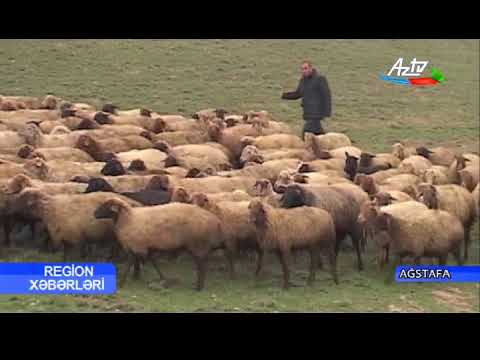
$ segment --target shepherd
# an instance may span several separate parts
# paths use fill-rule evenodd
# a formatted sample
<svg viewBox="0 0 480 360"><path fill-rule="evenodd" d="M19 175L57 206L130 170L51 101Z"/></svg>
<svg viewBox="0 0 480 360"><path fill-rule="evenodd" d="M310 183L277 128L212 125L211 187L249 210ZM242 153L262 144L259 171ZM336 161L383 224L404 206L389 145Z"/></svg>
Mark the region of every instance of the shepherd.
<svg viewBox="0 0 480 360"><path fill-rule="evenodd" d="M292 92L284 92L281 99L290 100L295 100L302 98L303 115L304 123L302 134L302 139L304 139L305 132L310 132L316 135L325 134L321 121L325 118L331 116L331 95L327 80L325 76L319 74L313 65L311 61L303 61L301 68L302 76L296 90Z"/></svg>

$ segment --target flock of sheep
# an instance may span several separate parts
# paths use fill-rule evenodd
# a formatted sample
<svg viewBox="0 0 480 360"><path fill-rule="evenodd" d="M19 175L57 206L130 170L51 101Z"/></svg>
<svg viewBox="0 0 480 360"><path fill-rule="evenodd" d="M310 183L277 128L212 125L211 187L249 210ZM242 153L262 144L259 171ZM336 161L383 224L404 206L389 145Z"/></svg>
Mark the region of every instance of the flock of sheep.
<svg viewBox="0 0 480 360"><path fill-rule="evenodd" d="M289 287L289 257L298 250L307 250L310 256L308 284L314 281L316 268L322 268L322 257L326 258L334 281L338 283L336 264L342 241L349 235L355 251L358 270L363 268L362 256L369 240L375 249L381 266L389 261L389 253L399 261L409 257L417 263L423 258L436 258L444 264L451 253L459 264L468 258L471 227L479 213L479 156L446 148L410 148L400 143L394 144L391 153L372 154L355 147L346 135L337 133L316 136L307 133L303 142L285 123L276 121L265 111L234 115L222 109L201 110L189 117L160 114L146 109L120 110L112 104L105 104L100 111L88 104L72 103L49 95L44 98L0 96L0 217L4 234L3 246L12 246L12 234L15 227L27 225L31 228L33 244L43 234L45 242L35 245L50 251L64 250L64 258L74 246L86 257L99 249L111 251L110 259L118 259L120 249L128 256L128 266L120 281L124 282L132 266L136 278L148 259L163 280L163 275L155 260L156 255L163 253L174 256L185 250L191 254L197 266L197 290L204 287L208 256L215 250L223 250L231 278L235 277L234 259L248 251L256 252L256 276L262 271L264 251L277 253L283 272L283 287Z"/></svg>

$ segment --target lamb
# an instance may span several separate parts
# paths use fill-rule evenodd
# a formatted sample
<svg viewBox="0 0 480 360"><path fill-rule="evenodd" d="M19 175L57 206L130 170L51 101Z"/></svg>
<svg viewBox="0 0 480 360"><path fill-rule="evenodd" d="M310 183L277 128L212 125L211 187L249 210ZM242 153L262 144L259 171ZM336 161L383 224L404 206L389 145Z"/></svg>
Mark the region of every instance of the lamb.
<svg viewBox="0 0 480 360"><path fill-rule="evenodd" d="M454 151L444 147L438 147L431 150L423 146L421 146L416 148L417 154L427 159L434 165L444 166L449 167L456 158L456 154Z"/></svg>
<svg viewBox="0 0 480 360"><path fill-rule="evenodd" d="M468 260L468 250L470 242L470 230L472 225L475 220L475 201L473 195L467 190L455 184L443 185L436 186L429 184L419 184L418 188L419 192L419 200L423 202L429 209L438 209L446 211L457 217L463 225L465 231L464 248L464 260Z"/></svg>
<svg viewBox="0 0 480 360"><path fill-rule="evenodd" d="M422 172L433 166L433 164L427 159L421 156L417 155L413 155L403 160L398 167L399 170L404 173L420 176Z"/></svg>
<svg viewBox="0 0 480 360"><path fill-rule="evenodd" d="M31 219L38 219L46 226L49 236L49 244L52 250L58 250L62 244L64 247L64 260L66 260L67 252L74 246L85 245L85 243L98 242L108 242L113 241L114 237L112 226L112 222L107 220L97 220L94 216L94 212L97 207L103 203L111 199L119 198L126 202L131 206L140 206L140 204L120 195L111 193L71 194L49 195L40 189L31 188L33 189L26 189L19 193L12 207L14 213L24 214Z"/></svg>
<svg viewBox="0 0 480 360"><path fill-rule="evenodd" d="M242 144L247 145L253 145L261 150L273 149L288 148L294 148L303 149L305 146L304 142L296 135L286 134L271 134L273 135L261 136L255 138L250 136L243 137L241 140Z"/></svg>
<svg viewBox="0 0 480 360"><path fill-rule="evenodd" d="M290 285L288 262L291 252L297 250L308 250L310 254L310 271L307 284L312 285L315 278L316 263L320 252L324 252L327 254L333 279L338 284L336 265L335 241L336 237L334 222L331 215L326 211L318 208L303 206L290 209L276 209L256 199L249 203L250 218L256 228L258 246L264 251L273 251L277 252L283 271L283 288L288 289Z"/></svg>
<svg viewBox="0 0 480 360"><path fill-rule="evenodd" d="M231 280L235 278L235 270L234 261L239 251L254 250L257 252L257 267L256 276L260 272L263 259L263 252L256 242L256 229L253 223L250 222L249 211L249 207L250 201L222 201L218 202L210 200L210 196L202 193L197 193L192 196L192 203L210 212L218 217L220 221L225 244L225 252L228 262Z"/></svg>
<svg viewBox="0 0 480 360"><path fill-rule="evenodd" d="M392 147L392 155L393 155L398 158L398 159L403 160L411 156L417 155L417 150L413 147L406 147L405 144L401 143L395 143Z"/></svg>
<svg viewBox="0 0 480 360"><path fill-rule="evenodd" d="M147 258L152 262L160 277L164 279L163 275L156 264L152 254L156 251L168 251L168 252L185 250L190 252L196 263L198 271L196 289L201 291L204 286L208 255L213 250L223 245L223 238L220 220L213 214L195 205L180 203L173 203L150 207L134 208L124 201L117 199L112 199L99 206L94 213L96 219L113 219L116 238L129 255L127 269L121 280L122 285L134 260L137 268L141 260Z"/></svg>
<svg viewBox="0 0 480 360"><path fill-rule="evenodd" d="M85 152L79 149L67 147L49 148L39 148L35 149L28 145L25 145L20 148L18 152L18 156L22 158L33 158L38 157L46 161L59 160L78 162L92 162L95 160Z"/></svg>
<svg viewBox="0 0 480 360"><path fill-rule="evenodd" d="M336 253L338 253L341 243L347 234L351 237L357 256L357 263L359 271L363 269L363 264L360 249L361 230L357 223L360 207L350 192L330 186L323 186L294 184L288 186L283 194L282 203L282 208L293 208L301 206L311 206L320 208L330 213L335 223L336 241Z"/></svg>
<svg viewBox="0 0 480 360"><path fill-rule="evenodd" d="M344 134L332 132L322 135L315 135L311 133L305 133L305 143L306 147L319 150L333 150L338 148L352 145L351 140Z"/></svg>
<svg viewBox="0 0 480 360"><path fill-rule="evenodd" d="M153 144L148 140L140 136L128 136L120 138L114 138L102 140L96 140L92 137L87 135L80 135L74 147L78 148L84 151L97 161L105 161L110 158L112 153L124 152L136 149L137 150L142 150L152 148Z"/></svg>
<svg viewBox="0 0 480 360"><path fill-rule="evenodd" d="M183 145L192 144L201 144L209 141L208 133L200 131L175 131L171 132L163 132L155 135L154 142L160 141L164 141L168 143L172 147Z"/></svg>
<svg viewBox="0 0 480 360"><path fill-rule="evenodd" d="M444 166L437 166L435 165L425 170L420 173L420 177L424 182L429 183L433 185L442 185L447 184L449 183L448 174L448 168Z"/></svg>
<svg viewBox="0 0 480 360"><path fill-rule="evenodd" d="M145 149L143 150L131 150L126 152L122 152L115 154L115 158L121 162L125 167L129 167L133 160L141 160L148 169L163 169L164 167L167 156L165 153L156 149Z"/></svg>
<svg viewBox="0 0 480 360"><path fill-rule="evenodd" d="M384 249L387 245L397 258L395 264L398 265L405 257L410 256L414 258L415 263L419 263L422 257L437 257L441 265L445 265L449 253L453 253L459 265L461 265L462 261L460 253L460 245L464 238L464 229L457 217L443 210L421 210L413 212L409 209L404 209L410 202L404 202L383 207L381 210L376 212L374 224L375 238L380 249Z"/></svg>

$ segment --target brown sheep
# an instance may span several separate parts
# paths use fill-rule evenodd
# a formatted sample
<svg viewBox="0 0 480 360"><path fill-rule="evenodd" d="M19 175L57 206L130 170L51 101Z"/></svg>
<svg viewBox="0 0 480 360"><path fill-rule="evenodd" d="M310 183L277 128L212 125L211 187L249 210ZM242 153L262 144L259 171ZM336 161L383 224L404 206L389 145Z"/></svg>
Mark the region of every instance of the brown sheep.
<svg viewBox="0 0 480 360"><path fill-rule="evenodd" d="M295 159L283 159L281 160L274 160L265 162L261 164L255 164L251 166L248 166L238 170L229 171L228 173L218 173L222 176L243 176L250 177L256 179L261 179L265 178L269 180L273 183L276 181L281 171L288 170L295 171L298 167L302 161Z"/></svg>
<svg viewBox="0 0 480 360"><path fill-rule="evenodd" d="M465 232L464 247L464 260L468 260L468 250L470 242L470 230L472 225L475 220L475 201L473 195L467 190L455 184L443 185L436 186L429 184L421 184L418 186L419 194L419 200L423 202L429 209L438 209L446 211L457 217L460 220L464 227Z"/></svg>
<svg viewBox="0 0 480 360"><path fill-rule="evenodd" d="M362 152L358 166L357 172L363 174L367 174L367 175L375 173L375 172L387 170L394 167L389 158L381 157L377 157L376 155L364 152ZM399 160L395 158L398 162L394 163L398 166L400 162ZM394 158L393 155L388 154L389 156Z"/></svg>
<svg viewBox="0 0 480 360"><path fill-rule="evenodd" d="M192 168L196 168L203 170L209 166L218 171L223 170L230 170L232 166L227 155L221 150L213 146L205 144L190 144L188 145L181 145L167 150L168 157L165 163L165 167L172 166L180 166L188 169Z"/></svg>
<svg viewBox="0 0 480 360"><path fill-rule="evenodd" d="M449 253L453 253L459 265L461 265L462 261L460 253L460 246L464 238L464 229L457 217L443 210L421 210L413 211L408 207L410 202L404 202L383 207L376 214L374 224L375 238L379 248L384 249L386 245L397 257L394 265L398 265L405 257L409 256L414 258L415 263L419 263L422 257L435 257L439 259L439 263L445 265Z"/></svg>
<svg viewBox="0 0 480 360"><path fill-rule="evenodd" d="M334 170L338 172L343 173L345 168L346 162L345 160L338 158L333 158L329 159L325 159L315 160L307 162L302 162L298 168L298 172L317 172L329 170Z"/></svg>
<svg viewBox="0 0 480 360"><path fill-rule="evenodd" d="M480 218L480 184L477 184L477 185L472 194L474 198L476 211L477 218Z"/></svg>
<svg viewBox="0 0 480 360"><path fill-rule="evenodd" d="M196 290L203 290L208 256L212 250L223 246L223 239L220 220L213 214L195 205L180 203L172 203L156 206L137 208L132 208L127 202L117 199L113 199L104 203L96 209L94 213L96 219L112 219L114 223L114 231L119 242L129 255L127 269L121 280L122 285L126 278L133 262L138 266L141 259L149 258L163 281L164 277L155 262L153 252L175 252L183 250L189 251L196 263L198 272Z"/></svg>
<svg viewBox="0 0 480 360"><path fill-rule="evenodd" d="M336 252L338 253L341 243L348 233L351 237L357 256L357 263L359 271L363 269L363 265L360 248L361 230L357 223L360 207L350 192L330 186L323 186L294 184L288 186L283 194L282 203L282 208L293 208L301 206L309 206L318 207L330 213L335 223L336 239Z"/></svg>
<svg viewBox="0 0 480 360"><path fill-rule="evenodd" d="M427 159L421 156L417 155L413 155L403 160L397 168L402 172L408 174L412 174L418 176L420 176L422 172L433 166L433 164Z"/></svg>
<svg viewBox="0 0 480 360"><path fill-rule="evenodd" d="M429 183L433 185L442 185L447 184L449 183L448 174L449 169L447 167L443 166L437 166L435 165L425 170L420 173L420 177L424 182Z"/></svg>
<svg viewBox="0 0 480 360"><path fill-rule="evenodd" d="M256 179L251 177L241 176L229 177L229 178L218 176L211 176L204 178L185 178L171 181L171 186L180 186L186 189L188 193L200 192L209 194L210 193L228 192L229 191L242 190L252 195Z"/></svg>
<svg viewBox="0 0 480 360"><path fill-rule="evenodd" d="M463 169L458 172L461 180L461 185L467 189L468 191L472 192L476 186L479 182L480 172L480 168L479 164L475 164L473 165L469 165L467 166Z"/></svg>
<svg viewBox="0 0 480 360"><path fill-rule="evenodd" d="M115 154L115 158L119 160L125 167L129 167L131 163L135 160L141 160L148 169L163 169L164 167L167 156L165 153L160 151L156 149L145 149L143 150L131 150L126 152L122 152Z"/></svg>
<svg viewBox="0 0 480 360"><path fill-rule="evenodd" d="M274 208L255 198L248 206L251 221L256 227L258 246L264 251L275 251L278 255L283 271L283 288L288 289L290 285L290 277L288 265L290 254L297 250L308 250L310 255L310 273L307 281L309 285L313 284L320 252L325 252L328 257L330 268L334 281L338 284L336 265L335 241L336 237L334 222L331 215L326 211L318 208L303 206L290 209Z"/></svg>
<svg viewBox="0 0 480 360"><path fill-rule="evenodd" d="M402 160L414 155L417 155L416 149L413 147L408 147L404 145L406 144L400 143L395 143L392 147L392 155L393 155L399 159Z"/></svg>
<svg viewBox="0 0 480 360"><path fill-rule="evenodd" d="M212 124L208 126L208 132L210 139L221 144L230 150L236 158L240 157L242 151L244 146L240 140L245 136L249 136L256 137L262 135L262 131L260 127L255 125L239 125L231 128L221 129L218 125Z"/></svg>
<svg viewBox="0 0 480 360"><path fill-rule="evenodd" d="M24 158L34 158L38 157L46 161L59 160L78 162L92 162L95 160L85 152L79 149L67 147L49 148L40 148L34 149L28 145L25 145L20 148L18 152L18 156Z"/></svg>
<svg viewBox="0 0 480 360"><path fill-rule="evenodd" d="M175 131L171 132L163 132L155 135L154 142L160 141L164 141L168 143L172 147L183 145L192 144L201 144L209 141L208 133L201 131Z"/></svg>
<svg viewBox="0 0 480 360"><path fill-rule="evenodd" d="M315 135L311 133L305 133L305 143L307 148L310 147L313 149L322 150L333 150L342 147L348 146L352 146L351 140L344 134L331 132L323 135Z"/></svg>
<svg viewBox="0 0 480 360"><path fill-rule="evenodd" d="M256 242L256 229L253 223L250 222L249 213L249 205L250 201L224 201L216 202L211 200L209 195L201 193L192 194L192 203L212 213L218 217L221 223L225 244L225 254L227 258L229 266L229 270L231 279L235 279L235 270L234 261L239 251L254 250L257 252L257 267L256 276L259 273L262 265L263 252Z"/></svg>
<svg viewBox="0 0 480 360"><path fill-rule="evenodd" d="M446 166L446 167L450 166L455 159L457 154L454 151L444 147L439 147L431 149L431 150L423 146L416 148L417 154L429 160L433 165Z"/></svg>
<svg viewBox="0 0 480 360"><path fill-rule="evenodd" d="M273 135L261 136L255 138L248 136L242 138L241 140L242 144L247 145L252 145L256 146L259 150L275 149L286 148L294 148L303 149L305 146L304 142L298 136L289 134L271 134Z"/></svg>

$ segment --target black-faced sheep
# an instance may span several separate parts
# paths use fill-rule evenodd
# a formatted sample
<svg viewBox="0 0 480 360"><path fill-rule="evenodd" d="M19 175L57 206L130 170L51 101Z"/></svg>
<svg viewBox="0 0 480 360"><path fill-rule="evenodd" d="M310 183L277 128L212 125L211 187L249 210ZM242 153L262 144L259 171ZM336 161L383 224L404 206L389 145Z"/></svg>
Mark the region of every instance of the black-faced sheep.
<svg viewBox="0 0 480 360"><path fill-rule="evenodd" d="M434 148L430 150L424 146L416 147L417 154L427 159L434 165L444 166L449 167L456 158L457 154L452 150L444 147L440 147Z"/></svg>

